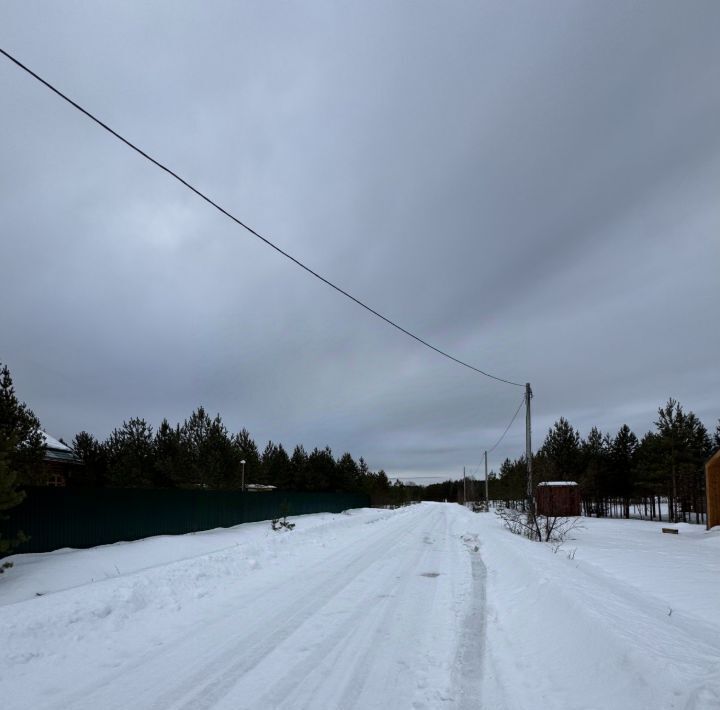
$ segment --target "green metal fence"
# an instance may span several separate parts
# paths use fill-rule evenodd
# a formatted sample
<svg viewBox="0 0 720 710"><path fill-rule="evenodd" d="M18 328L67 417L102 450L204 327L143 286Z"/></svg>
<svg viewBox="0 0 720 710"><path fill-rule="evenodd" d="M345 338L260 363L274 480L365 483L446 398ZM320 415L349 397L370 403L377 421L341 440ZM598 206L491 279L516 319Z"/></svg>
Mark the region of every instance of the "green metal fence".
<svg viewBox="0 0 720 710"><path fill-rule="evenodd" d="M321 512L340 512L347 509L370 506L369 497L360 494L291 491L253 492L202 490L95 489L53 488L28 488L25 500L18 506L4 513L9 519L0 520L0 535L11 538L20 530L31 538L16 549L15 553L44 552L66 547L83 548L165 534L180 534L236 525L240 523L267 520L280 516L285 510L289 516Z"/></svg>

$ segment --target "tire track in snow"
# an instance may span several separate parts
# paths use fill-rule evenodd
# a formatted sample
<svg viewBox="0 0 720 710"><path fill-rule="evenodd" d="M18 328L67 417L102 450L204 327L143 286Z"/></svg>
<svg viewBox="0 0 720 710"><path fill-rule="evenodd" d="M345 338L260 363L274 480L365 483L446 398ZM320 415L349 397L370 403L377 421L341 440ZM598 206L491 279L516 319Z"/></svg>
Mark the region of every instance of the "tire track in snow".
<svg viewBox="0 0 720 710"><path fill-rule="evenodd" d="M471 557L472 576L471 601L463 626L463 632L460 642L456 663L456 680L460 689L459 710L476 710L479 706L482 688L482 677L485 671L484 662L487 611L486 606L486 588L487 570L480 554L480 547L477 535L462 537Z"/></svg>
<svg viewBox="0 0 720 710"><path fill-rule="evenodd" d="M407 545L408 555L402 550L401 566L389 569L383 585L387 592L378 597L377 586L357 601L355 612L343 622L338 630L324 639L298 663L291 667L276 683L272 690L259 699L256 708L312 707L326 706L346 709L355 707L367 681L372 656L376 653L378 638L396 613L398 606L406 601L404 593L412 581L412 572L416 570L427 553L420 545ZM329 690L323 688L328 672L340 666L351 669L350 673ZM307 686L300 697L291 695L301 686Z"/></svg>
<svg viewBox="0 0 720 710"><path fill-rule="evenodd" d="M422 580L422 571L433 567L426 562L440 552L430 547L428 532L437 528L436 519L446 525L446 510L432 511L438 514L423 520L424 527L417 530L413 540L412 557L408 558L397 576L396 592L360 628L356 630L348 647L339 647L333 661L349 670L338 685L324 683L319 672L319 679L312 688L302 689L299 697L291 698L278 708L293 708L297 699L304 708L330 707L348 710L355 708L400 706L396 697L401 696L404 703L409 702L409 692L412 688L404 689L397 679L397 667L401 666L406 677L412 674L412 664L397 656L392 644L397 643L398 623L405 616L412 614L412 622L404 624L416 629L423 625L424 615L431 608L436 589L436 583ZM413 636L403 630L407 645L412 644Z"/></svg>
<svg viewBox="0 0 720 710"><path fill-rule="evenodd" d="M341 647L327 661L334 664L318 670L312 683L300 685L294 695L275 707L279 710L324 708L347 710L355 708L410 708L420 710L453 701L450 683L452 661L456 637L451 633L442 633L441 629L452 627L452 616L446 616L453 595L454 575L460 568L452 562L462 552L456 538L448 534L448 508L440 508L436 517L422 521L426 524L415 532L413 559L406 565L397 594L373 616L371 625L362 626L346 647ZM323 670L340 676L335 683L325 682L322 676ZM431 622L438 611L445 622L441 628Z"/></svg>
<svg viewBox="0 0 720 710"><path fill-rule="evenodd" d="M131 695L140 707L160 710L176 707L199 687L205 687L228 656L236 659L243 656L253 642L257 647L268 634L277 634L284 622L289 623L313 605L317 606L330 589L339 588L353 580L355 567L365 568L376 557L397 544L407 524L407 511L401 511L391 517L370 521L379 525L363 525L358 542L363 547L354 553L346 548L335 549L319 559L315 559L303 572L298 587L303 596L298 600L275 576L270 586L248 597L243 588L237 598L223 600L217 613L196 623L177 637L168 639L162 647L154 647L126 662L119 668L68 694L54 697L41 706L47 710L82 709L124 710L128 706L127 689L132 688ZM246 625L248 610L261 596L265 608L275 606L272 619L259 618ZM227 627L241 625L241 633L234 642L227 642ZM342 570L341 576L329 580L327 570ZM198 668L197 659L199 653L205 654ZM191 663L193 670L189 676L185 672ZM118 688L122 688L125 699L119 697ZM288 574L286 579L292 581L292 575Z"/></svg>
<svg viewBox="0 0 720 710"><path fill-rule="evenodd" d="M286 608L277 610L274 624L261 623L255 633L224 650L205 663L181 684L152 704L152 710L207 710L218 704L233 688L243 676L257 666L304 623L313 616L345 588L352 584L356 577L402 541L403 537L413 533L407 529L408 522L404 518L392 521L403 526L393 525L390 530L383 530L378 538L372 540L357 554L343 567L342 563L348 552L343 549L323 562L322 566L327 568L323 580L303 592L301 597ZM339 567L342 571L340 575L335 574Z"/></svg>

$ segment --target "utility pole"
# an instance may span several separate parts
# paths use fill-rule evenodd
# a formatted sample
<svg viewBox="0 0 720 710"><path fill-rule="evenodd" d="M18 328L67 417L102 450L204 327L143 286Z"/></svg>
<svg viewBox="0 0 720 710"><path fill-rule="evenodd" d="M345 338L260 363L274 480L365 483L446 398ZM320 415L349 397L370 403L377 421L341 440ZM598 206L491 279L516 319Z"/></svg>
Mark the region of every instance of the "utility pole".
<svg viewBox="0 0 720 710"><path fill-rule="evenodd" d="M485 493L486 507L489 512L489 489L488 480L487 457L487 450L484 453L485 477Z"/></svg>
<svg viewBox="0 0 720 710"><path fill-rule="evenodd" d="M534 502L532 472L532 456L531 433L531 400L533 396L530 383L526 383L525 390L526 416L526 450L527 472L527 489L526 493L528 513L528 521L534 520Z"/></svg>
<svg viewBox="0 0 720 710"><path fill-rule="evenodd" d="M463 503L465 506L467 501L466 492L466 482L465 465L463 468Z"/></svg>

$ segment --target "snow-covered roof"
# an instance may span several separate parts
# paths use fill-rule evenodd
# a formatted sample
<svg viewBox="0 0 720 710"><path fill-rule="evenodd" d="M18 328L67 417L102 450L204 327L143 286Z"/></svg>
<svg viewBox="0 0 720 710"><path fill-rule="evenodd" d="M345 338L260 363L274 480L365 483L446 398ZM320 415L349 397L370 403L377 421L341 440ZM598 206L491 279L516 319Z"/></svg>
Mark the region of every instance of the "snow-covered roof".
<svg viewBox="0 0 720 710"><path fill-rule="evenodd" d="M541 486L578 486L577 482L571 481L550 481L548 482L542 482L537 485Z"/></svg>
<svg viewBox="0 0 720 710"><path fill-rule="evenodd" d="M73 464L82 464L79 458L71 448L56 439L45 432L41 430L40 434L45 448L45 455L44 457L46 462L57 462Z"/></svg>
<svg viewBox="0 0 720 710"><path fill-rule="evenodd" d="M71 452L72 451L69 447L43 431L41 431L40 434L43 440L44 445L49 449L53 449L61 451Z"/></svg>

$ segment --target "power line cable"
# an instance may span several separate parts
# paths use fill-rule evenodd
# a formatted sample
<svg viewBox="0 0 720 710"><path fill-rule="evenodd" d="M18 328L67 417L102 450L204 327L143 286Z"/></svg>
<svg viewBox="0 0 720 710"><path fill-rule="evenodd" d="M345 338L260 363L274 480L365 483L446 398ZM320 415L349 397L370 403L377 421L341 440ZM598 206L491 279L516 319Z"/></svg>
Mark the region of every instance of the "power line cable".
<svg viewBox="0 0 720 710"><path fill-rule="evenodd" d="M377 311L309 267L246 224L179 175L127 139L33 71L1 47L0 52L12 62L127 146L169 175L210 205L254 236L310 274L370 313L404 334L437 353L458 364L487 377L513 386L524 387L524 385L489 373L462 360L431 344Z"/></svg>
<svg viewBox="0 0 720 710"><path fill-rule="evenodd" d="M525 397L523 397L520 402L508 425L506 427L503 433L493 446L487 450L488 454L493 452L497 448L504 438L514 422L520 410L525 402ZM447 474L440 474L438 475L431 475L409 476L405 479L397 479L400 480L407 480L411 481L417 478L429 479L432 478L442 478ZM475 474L480 474L480 466L468 467L467 477L471 477ZM454 479L446 479L450 481Z"/></svg>
<svg viewBox="0 0 720 710"><path fill-rule="evenodd" d="M520 410L525 402L525 397L522 398L518 407L509 423L505 429L503 433L493 446L493 447L487 450L487 453L492 453L502 441L507 433L514 422Z"/></svg>

